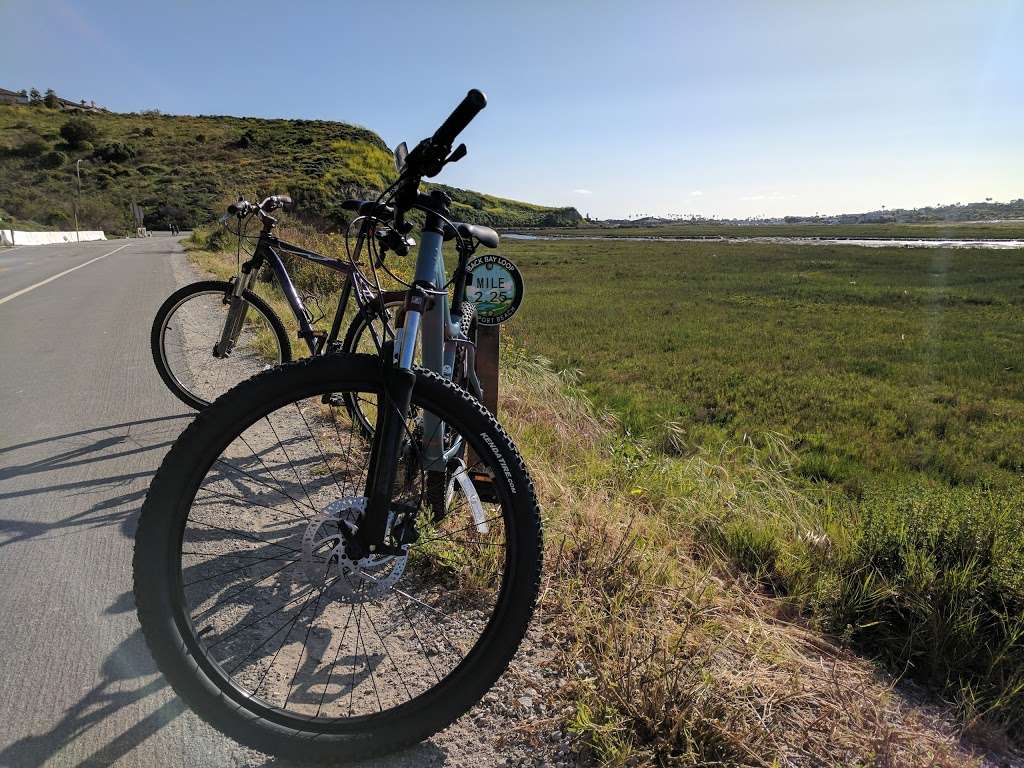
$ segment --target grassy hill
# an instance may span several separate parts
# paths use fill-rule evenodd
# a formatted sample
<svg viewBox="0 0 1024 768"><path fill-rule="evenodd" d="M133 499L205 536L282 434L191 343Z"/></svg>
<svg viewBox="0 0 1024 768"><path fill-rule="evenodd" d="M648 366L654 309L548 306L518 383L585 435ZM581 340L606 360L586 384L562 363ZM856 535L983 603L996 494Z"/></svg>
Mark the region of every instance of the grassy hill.
<svg viewBox="0 0 1024 768"><path fill-rule="evenodd" d="M117 232L132 228L127 206L134 200L145 209L147 227L161 228L174 216L183 227L193 227L221 215L227 202L240 194L253 198L275 193L290 193L299 205L298 213L312 223L334 228L347 220L339 206L342 200L382 189L395 177L390 152L380 137L365 128L341 123L313 120L271 120L222 116L175 116L155 114L93 114L79 119L46 107L0 106L0 218L27 228L73 226L76 163L81 159L81 227ZM577 223L581 216L574 208L549 208L446 187L455 201L459 218L499 226L557 226ZM87 121L77 136L61 135L70 120Z"/></svg>

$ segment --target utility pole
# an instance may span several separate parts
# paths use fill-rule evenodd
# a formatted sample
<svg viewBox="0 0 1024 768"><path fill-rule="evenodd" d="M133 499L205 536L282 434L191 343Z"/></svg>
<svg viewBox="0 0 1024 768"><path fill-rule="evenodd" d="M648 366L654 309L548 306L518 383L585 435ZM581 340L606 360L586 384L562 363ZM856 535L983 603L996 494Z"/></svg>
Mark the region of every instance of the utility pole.
<svg viewBox="0 0 1024 768"><path fill-rule="evenodd" d="M76 170L77 190L75 202L75 218L76 238L76 242L80 242L78 213L81 193L80 170L81 157L76 162Z"/></svg>

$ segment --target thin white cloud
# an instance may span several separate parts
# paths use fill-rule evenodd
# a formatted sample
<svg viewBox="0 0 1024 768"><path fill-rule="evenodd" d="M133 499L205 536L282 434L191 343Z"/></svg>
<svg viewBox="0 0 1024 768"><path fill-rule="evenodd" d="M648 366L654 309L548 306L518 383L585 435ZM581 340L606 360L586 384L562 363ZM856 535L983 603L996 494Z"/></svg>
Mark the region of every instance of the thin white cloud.
<svg viewBox="0 0 1024 768"><path fill-rule="evenodd" d="M737 199L744 201L778 200L791 199L796 198L795 194L786 195L778 193L772 193L768 194L755 194L742 196Z"/></svg>
<svg viewBox="0 0 1024 768"><path fill-rule="evenodd" d="M574 188L573 193L581 195L589 195L593 194L591 190L585 189L575 189Z"/></svg>
<svg viewBox="0 0 1024 768"><path fill-rule="evenodd" d="M703 194L704 194L702 190L694 190L690 192L690 196L695 197L703 196Z"/></svg>

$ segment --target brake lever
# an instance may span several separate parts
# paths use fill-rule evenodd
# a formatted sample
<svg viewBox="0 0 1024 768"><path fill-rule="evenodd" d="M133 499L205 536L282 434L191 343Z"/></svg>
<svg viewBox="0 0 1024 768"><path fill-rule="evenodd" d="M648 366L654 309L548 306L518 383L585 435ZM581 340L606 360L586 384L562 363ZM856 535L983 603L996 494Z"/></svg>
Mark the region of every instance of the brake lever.
<svg viewBox="0 0 1024 768"><path fill-rule="evenodd" d="M465 143L461 143L445 160L445 165L457 162L465 157L468 151Z"/></svg>

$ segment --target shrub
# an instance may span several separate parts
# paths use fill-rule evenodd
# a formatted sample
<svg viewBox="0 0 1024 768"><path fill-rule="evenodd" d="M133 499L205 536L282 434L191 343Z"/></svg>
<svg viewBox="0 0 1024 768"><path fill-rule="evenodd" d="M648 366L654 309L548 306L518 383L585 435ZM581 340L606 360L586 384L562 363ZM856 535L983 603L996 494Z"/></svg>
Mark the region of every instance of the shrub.
<svg viewBox="0 0 1024 768"><path fill-rule="evenodd" d="M148 137L152 137L156 134L152 127L147 127L143 130L142 135Z"/></svg>
<svg viewBox="0 0 1024 768"><path fill-rule="evenodd" d="M38 137L31 137L21 144L16 153L23 157L32 158L39 157L51 148L45 141Z"/></svg>
<svg viewBox="0 0 1024 768"><path fill-rule="evenodd" d="M136 157L137 152L134 146L128 143L120 142L111 142L100 147L94 151L93 156L104 162L113 163L118 163L125 162Z"/></svg>
<svg viewBox="0 0 1024 768"><path fill-rule="evenodd" d="M61 167L68 162L69 159L67 154L61 151L49 151L40 157L39 164L42 168L53 169Z"/></svg>
<svg viewBox="0 0 1024 768"><path fill-rule="evenodd" d="M53 89L48 89L43 100L45 106L52 109L56 109L59 105L59 101L57 96Z"/></svg>
<svg viewBox="0 0 1024 768"><path fill-rule="evenodd" d="M205 134L201 133L197 133L194 138L196 143L206 143L206 138Z"/></svg>
<svg viewBox="0 0 1024 768"><path fill-rule="evenodd" d="M242 149L247 149L256 143L256 133L251 129L246 129L240 136L234 145Z"/></svg>
<svg viewBox="0 0 1024 768"><path fill-rule="evenodd" d="M73 223L71 216L65 211L58 209L54 209L48 212L44 218L45 223L51 226L59 228L63 228Z"/></svg>
<svg viewBox="0 0 1024 768"><path fill-rule="evenodd" d="M60 130L60 134L71 147L80 147L83 142L91 141L99 136L99 130L92 122L85 118L81 117L73 117L64 124Z"/></svg>

